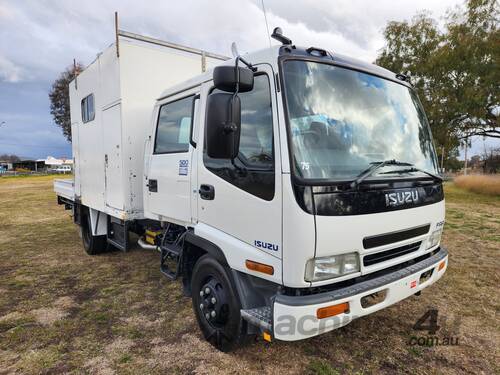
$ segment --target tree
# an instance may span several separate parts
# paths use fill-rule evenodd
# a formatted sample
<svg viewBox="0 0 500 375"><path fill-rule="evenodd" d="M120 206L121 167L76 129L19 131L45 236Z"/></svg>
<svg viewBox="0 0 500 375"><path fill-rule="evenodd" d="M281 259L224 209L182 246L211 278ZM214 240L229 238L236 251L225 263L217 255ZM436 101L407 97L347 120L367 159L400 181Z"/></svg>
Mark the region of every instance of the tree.
<svg viewBox="0 0 500 375"><path fill-rule="evenodd" d="M20 159L17 155L11 154L12 155L7 154L4 154L0 155L0 160L13 163L11 162L16 162L20 161Z"/></svg>
<svg viewBox="0 0 500 375"><path fill-rule="evenodd" d="M71 142L71 124L70 113L69 90L69 84L83 69L83 65L79 63L67 68L59 76L52 85L51 91L49 93L49 98L51 103L50 108L50 112L57 126L61 127L63 133L67 140Z"/></svg>
<svg viewBox="0 0 500 375"><path fill-rule="evenodd" d="M396 72L402 72L409 75L424 105L439 153L445 152L445 159L451 158L461 142L474 135L500 138L500 129L498 123L498 116L500 112L499 93L500 71L499 67L500 55L500 40L497 4L496 0L468 0L465 8L458 8L448 13L443 31L439 29L437 22L426 13L417 14L410 22L389 22L384 31L386 45L380 52L375 63Z"/></svg>
<svg viewBox="0 0 500 375"><path fill-rule="evenodd" d="M460 138L465 138L475 135L489 137L500 138L500 128L498 122L498 116L500 112L500 47L499 7L496 0L468 0L465 11L457 10L449 14L448 21L446 25L447 31L444 43L440 50L440 54L436 57L439 62L441 81L439 87L441 91L441 96L446 99L446 107L453 124L457 128Z"/></svg>
<svg viewBox="0 0 500 375"><path fill-rule="evenodd" d="M490 148L489 150L484 152L483 157L483 172L486 173L496 173L500 172L500 148Z"/></svg>

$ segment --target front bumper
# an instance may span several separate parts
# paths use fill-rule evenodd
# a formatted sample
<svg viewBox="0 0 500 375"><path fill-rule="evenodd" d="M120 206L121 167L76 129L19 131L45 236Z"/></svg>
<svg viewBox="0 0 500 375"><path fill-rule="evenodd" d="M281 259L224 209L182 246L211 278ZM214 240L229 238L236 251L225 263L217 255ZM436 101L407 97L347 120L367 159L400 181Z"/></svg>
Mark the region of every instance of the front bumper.
<svg viewBox="0 0 500 375"><path fill-rule="evenodd" d="M438 251L430 257L404 268L346 287L327 292L304 296L295 296L277 295L274 302L272 313L272 329L274 338L286 341L295 341L315 336L343 326L355 319L382 309L406 298L429 286L441 278L446 270L448 262L448 254L445 248L440 247ZM324 307L340 304L345 302L349 302L349 310L344 313L327 318L320 319L316 317L317 310ZM362 307L361 298L385 290L385 299L377 304L367 307ZM420 281L421 275L432 269L432 275L424 281ZM444 261L444 266L439 270L439 265Z"/></svg>

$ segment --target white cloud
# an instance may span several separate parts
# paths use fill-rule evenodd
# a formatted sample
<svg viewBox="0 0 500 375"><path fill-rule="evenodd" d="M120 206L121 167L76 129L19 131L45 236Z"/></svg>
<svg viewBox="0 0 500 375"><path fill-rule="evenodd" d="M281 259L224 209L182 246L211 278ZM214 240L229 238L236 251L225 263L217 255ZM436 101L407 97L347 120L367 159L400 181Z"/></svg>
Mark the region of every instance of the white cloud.
<svg viewBox="0 0 500 375"><path fill-rule="evenodd" d="M13 82L17 82L21 80L22 74L22 69L14 63L6 58L0 55L0 81Z"/></svg>
<svg viewBox="0 0 500 375"><path fill-rule="evenodd" d="M0 55L2 59L2 77L6 80L51 80L75 58L85 63L91 62L97 53L114 41L113 12L118 10L122 28L135 32L228 55L231 42L236 41L241 51L245 52L268 46L268 39L260 0L245 1L223 0L143 1L127 0L122 1L102 0L77 1L73 0L3 0L0 6ZM381 32L387 21L409 18L422 8L433 10L436 17L442 15L447 8L458 3L458 0L422 0L418 2L411 0L390 1L380 0L374 2L358 0L299 0L289 1L265 0L270 30L279 25L297 44L322 47L366 60L373 61L383 44Z"/></svg>

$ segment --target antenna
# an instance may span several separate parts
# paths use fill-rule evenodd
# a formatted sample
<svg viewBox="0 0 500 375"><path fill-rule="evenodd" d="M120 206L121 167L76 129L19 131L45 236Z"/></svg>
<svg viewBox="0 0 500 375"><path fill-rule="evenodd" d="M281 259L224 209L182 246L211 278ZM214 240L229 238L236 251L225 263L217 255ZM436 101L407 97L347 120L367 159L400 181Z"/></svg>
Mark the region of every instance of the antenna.
<svg viewBox="0 0 500 375"><path fill-rule="evenodd" d="M73 59L73 71L75 83L75 88L77 91L78 87L77 82L77 78L78 74L77 69L76 59Z"/></svg>
<svg viewBox="0 0 500 375"><path fill-rule="evenodd" d="M269 45L271 48L271 42L269 29L268 24L266 11L265 7L264 0L261 0L262 7L264 15L266 27L268 40L269 41Z"/></svg>
<svg viewBox="0 0 500 375"><path fill-rule="evenodd" d="M119 34L118 17L118 13L116 10L114 15L115 23L115 30L116 48L116 53L118 58L120 57L119 48Z"/></svg>

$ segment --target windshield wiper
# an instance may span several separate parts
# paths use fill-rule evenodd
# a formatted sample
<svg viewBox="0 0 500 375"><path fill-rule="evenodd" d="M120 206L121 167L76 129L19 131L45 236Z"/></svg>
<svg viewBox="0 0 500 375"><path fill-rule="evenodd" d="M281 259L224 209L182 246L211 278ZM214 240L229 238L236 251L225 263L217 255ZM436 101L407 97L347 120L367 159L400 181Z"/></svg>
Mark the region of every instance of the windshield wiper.
<svg viewBox="0 0 500 375"><path fill-rule="evenodd" d="M350 187L353 189L359 186L365 179L369 177L376 171L385 166L390 165L402 166L413 167L413 164L405 162L398 161L394 159L378 162L372 162L373 165L357 177L356 179L351 182Z"/></svg>
<svg viewBox="0 0 500 375"><path fill-rule="evenodd" d="M439 176L429 172L422 169L417 168L413 166L410 168L405 169L389 171L380 173L381 174L399 174L415 172L420 172L428 175L434 179L439 181L443 181L443 178Z"/></svg>

